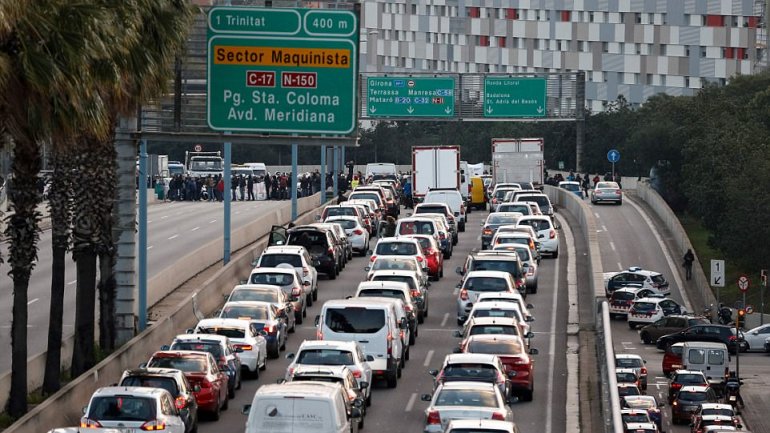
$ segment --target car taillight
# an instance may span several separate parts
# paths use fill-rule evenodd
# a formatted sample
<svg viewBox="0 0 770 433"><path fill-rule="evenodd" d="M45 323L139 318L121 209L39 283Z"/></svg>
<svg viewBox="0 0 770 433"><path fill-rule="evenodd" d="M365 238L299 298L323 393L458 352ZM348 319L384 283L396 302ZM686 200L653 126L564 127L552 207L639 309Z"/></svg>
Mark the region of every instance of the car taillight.
<svg viewBox="0 0 770 433"><path fill-rule="evenodd" d="M362 235L363 233L363 231L359 229L355 229L354 231L353 229L353 234L358 235Z"/></svg>
<svg viewBox="0 0 770 433"><path fill-rule="evenodd" d="M618 193L618 195L622 194L622 190L619 189L615 191L617 195Z"/></svg>
<svg viewBox="0 0 770 433"><path fill-rule="evenodd" d="M465 213L465 207L466 206L462 205L460 207L460 213L463 214Z"/></svg>
<svg viewBox="0 0 770 433"><path fill-rule="evenodd" d="M513 364L516 365L526 365L530 362L527 359L523 358L514 358L513 360Z"/></svg>
<svg viewBox="0 0 770 433"><path fill-rule="evenodd" d="M727 339L731 342L736 341L736 339L737 339L735 335L732 335Z"/></svg>
<svg viewBox="0 0 770 433"><path fill-rule="evenodd" d="M472 185L470 184L468 184L468 193L471 193L472 191Z"/></svg>
<svg viewBox="0 0 770 433"><path fill-rule="evenodd" d="M360 379L362 376L362 374L360 370L353 370L352 372L353 376L357 379Z"/></svg>
<svg viewBox="0 0 770 433"><path fill-rule="evenodd" d="M405 332L404 330L400 330L399 333L399 338L403 340L405 336Z"/></svg>
<svg viewBox="0 0 770 433"><path fill-rule="evenodd" d="M319 340L323 340L324 338L323 332L321 330L317 330L316 333L316 339Z"/></svg>
<svg viewBox="0 0 770 433"><path fill-rule="evenodd" d="M441 422L440 416L438 411L436 410L432 410L428 412L426 424L440 424Z"/></svg>
<svg viewBox="0 0 770 433"><path fill-rule="evenodd" d="M387 336L387 353L388 357L391 357L392 355L392 342L393 338L391 333L388 333Z"/></svg>
<svg viewBox="0 0 770 433"><path fill-rule="evenodd" d="M645 368L647 367L642 367L640 370L640 374L643 375L647 375L648 373L647 369Z"/></svg>
<svg viewBox="0 0 770 433"><path fill-rule="evenodd" d="M416 260L421 263L423 261L423 257L421 256L416 256Z"/></svg>
<svg viewBox="0 0 770 433"><path fill-rule="evenodd" d="M464 301L468 300L468 294L466 289L461 289L459 293L459 295L460 299Z"/></svg>
<svg viewBox="0 0 770 433"><path fill-rule="evenodd" d="M165 430L166 428L166 423L161 420L153 420L151 421L145 422L145 423L141 425L140 429L144 431L158 431Z"/></svg>
<svg viewBox="0 0 770 433"><path fill-rule="evenodd" d="M412 290L411 293L412 297L419 297L421 294L419 290Z"/></svg>
<svg viewBox="0 0 770 433"><path fill-rule="evenodd" d="M332 247L330 247L327 249L327 253L331 255L333 255L334 251Z"/></svg>
<svg viewBox="0 0 770 433"><path fill-rule="evenodd" d="M556 233L555 230L551 229L549 235L550 239L554 239L556 237Z"/></svg>
<svg viewBox="0 0 770 433"><path fill-rule="evenodd" d="M274 333L277 329L276 325L272 324L274 325L269 325L264 327L263 329L268 333Z"/></svg>
<svg viewBox="0 0 770 433"><path fill-rule="evenodd" d="M484 228L482 232L482 234L487 235L491 235L493 233L492 229L488 228Z"/></svg>
<svg viewBox="0 0 770 433"><path fill-rule="evenodd" d="M297 297L301 295L303 290L302 288L298 287L294 287L292 290L292 296Z"/></svg>
<svg viewBox="0 0 770 433"><path fill-rule="evenodd" d="M187 403L186 398L182 396L178 396L175 400L175 405L178 410L180 410L186 407Z"/></svg>
<svg viewBox="0 0 770 433"><path fill-rule="evenodd" d="M503 421L505 420L504 414L503 414L499 412L493 412L491 418L492 420L496 420Z"/></svg>
<svg viewBox="0 0 770 433"><path fill-rule="evenodd" d="M440 239L444 240L446 238L446 234L442 232L442 233L439 234Z"/></svg>
<svg viewBox="0 0 770 433"><path fill-rule="evenodd" d="M406 312L412 312L413 310L411 306L409 305L405 305L404 308Z"/></svg>
<svg viewBox="0 0 770 433"><path fill-rule="evenodd" d="M678 402L676 401L675 400L672 404L672 406L678 406Z"/></svg>
<svg viewBox="0 0 770 433"><path fill-rule="evenodd" d="M376 255L372 255L370 259L370 263L371 262L373 263L377 257Z"/></svg>
<svg viewBox="0 0 770 433"><path fill-rule="evenodd" d="M497 373L497 383L504 383L505 381L505 377L499 370Z"/></svg>
<svg viewBox="0 0 770 433"><path fill-rule="evenodd" d="M102 426L98 421L89 419L87 418L82 418L80 423L80 427L83 428L101 428Z"/></svg>
<svg viewBox="0 0 770 433"><path fill-rule="evenodd" d="M672 383L671 386L673 389L678 389L682 387L682 384L680 383Z"/></svg>
<svg viewBox="0 0 770 433"><path fill-rule="evenodd" d="M309 272L309 269L307 267L303 267L303 276L308 276Z"/></svg>

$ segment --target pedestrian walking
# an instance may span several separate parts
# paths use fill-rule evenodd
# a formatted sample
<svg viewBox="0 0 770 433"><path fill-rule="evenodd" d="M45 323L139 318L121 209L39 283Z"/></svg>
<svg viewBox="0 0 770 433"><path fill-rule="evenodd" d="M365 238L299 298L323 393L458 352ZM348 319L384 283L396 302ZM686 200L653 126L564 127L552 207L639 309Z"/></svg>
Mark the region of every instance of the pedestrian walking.
<svg viewBox="0 0 770 433"><path fill-rule="evenodd" d="M254 180L252 175L248 175L246 188L247 186L248 199L249 201L253 201L255 200L254 189Z"/></svg>
<svg viewBox="0 0 770 433"><path fill-rule="evenodd" d="M695 257L691 249L688 249L683 258L683 265L685 269L686 279L688 281L692 279L692 268Z"/></svg>

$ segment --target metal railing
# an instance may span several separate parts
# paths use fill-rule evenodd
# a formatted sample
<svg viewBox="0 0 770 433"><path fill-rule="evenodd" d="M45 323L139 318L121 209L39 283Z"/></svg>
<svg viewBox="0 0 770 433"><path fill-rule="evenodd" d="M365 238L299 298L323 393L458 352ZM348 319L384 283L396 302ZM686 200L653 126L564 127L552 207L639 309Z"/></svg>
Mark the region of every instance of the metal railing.
<svg viewBox="0 0 770 433"><path fill-rule="evenodd" d="M597 335L596 341L597 347L597 360L600 372L601 383L606 385L601 387L602 397L602 405L605 429L605 433L624 433L623 425L620 413L620 403L616 378L615 373L615 361L610 317L608 304L606 300L599 300L597 303L598 310L596 331Z"/></svg>

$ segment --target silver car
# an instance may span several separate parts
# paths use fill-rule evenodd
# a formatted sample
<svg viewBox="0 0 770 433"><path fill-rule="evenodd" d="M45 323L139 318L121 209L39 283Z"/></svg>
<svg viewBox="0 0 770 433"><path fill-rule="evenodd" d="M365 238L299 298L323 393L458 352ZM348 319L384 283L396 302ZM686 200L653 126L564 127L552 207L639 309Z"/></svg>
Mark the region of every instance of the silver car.
<svg viewBox="0 0 770 433"><path fill-rule="evenodd" d="M622 191L619 185L615 182L598 182L591 193L591 203L595 204L599 202L612 202L622 205Z"/></svg>
<svg viewBox="0 0 770 433"><path fill-rule="evenodd" d="M279 286L286 295L291 301L297 324L302 324L303 320L307 313L307 306L305 292L305 287L311 284L306 281L303 282L302 278L292 265L284 263L274 267L258 267L253 269L249 277L248 283L253 284L263 284Z"/></svg>
<svg viewBox="0 0 770 433"><path fill-rule="evenodd" d="M489 419L513 422L513 413L498 387L491 383L477 382L466 382L459 381L444 383L437 388L433 395L423 394L420 399L431 403L425 411L426 421L425 419L424 433L443 433L450 421L458 419L473 419L478 420Z"/></svg>
<svg viewBox="0 0 770 433"><path fill-rule="evenodd" d="M530 249L527 245L519 244L502 244L497 246L492 250L495 251L502 250L515 251L522 264L522 267L526 274L526 284L528 293L537 293L538 285L538 269L537 258L532 255Z"/></svg>
<svg viewBox="0 0 770 433"><path fill-rule="evenodd" d="M355 216L336 216L327 218L324 222L327 223L334 223L340 225L344 230L351 247L353 251L358 252L360 256L365 256L369 248L370 236L368 231L361 220Z"/></svg>
<svg viewBox="0 0 770 433"><path fill-rule="evenodd" d="M516 287L510 273L501 271L470 271L464 278L462 283L457 286L459 289L457 300L457 321L458 325L462 325L466 320L474 304L481 293L490 292L514 292Z"/></svg>

